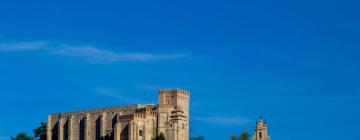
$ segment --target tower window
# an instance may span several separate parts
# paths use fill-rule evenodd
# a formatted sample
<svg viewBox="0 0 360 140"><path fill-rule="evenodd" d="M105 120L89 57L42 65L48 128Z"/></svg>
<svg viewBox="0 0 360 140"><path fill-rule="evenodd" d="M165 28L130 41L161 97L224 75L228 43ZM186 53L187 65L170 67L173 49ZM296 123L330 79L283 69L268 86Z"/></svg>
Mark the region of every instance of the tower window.
<svg viewBox="0 0 360 140"><path fill-rule="evenodd" d="M262 139L262 134L263 133L259 132L259 138Z"/></svg>
<svg viewBox="0 0 360 140"><path fill-rule="evenodd" d="M139 130L139 136L143 136L143 131L141 130Z"/></svg>
<svg viewBox="0 0 360 140"><path fill-rule="evenodd" d="M185 124L183 122L182 125L183 129L185 129Z"/></svg>

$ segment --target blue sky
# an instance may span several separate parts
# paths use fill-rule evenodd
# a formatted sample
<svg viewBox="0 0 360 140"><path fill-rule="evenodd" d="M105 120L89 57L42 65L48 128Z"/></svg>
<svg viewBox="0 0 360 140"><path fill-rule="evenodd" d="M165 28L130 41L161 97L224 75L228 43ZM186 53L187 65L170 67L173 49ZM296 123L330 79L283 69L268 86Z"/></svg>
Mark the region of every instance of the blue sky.
<svg viewBox="0 0 360 140"><path fill-rule="evenodd" d="M0 1L0 108L2 112L0 116L0 139L6 139L20 132L30 133L50 113L138 103L156 103L156 90L160 88L183 88L191 91L191 119L193 130L192 135L203 135L209 140L228 139L229 135L246 130L252 133L255 122L261 113L267 121L270 135L275 140L325 139L329 140L348 139L355 139L360 127L359 119L360 93L360 16L360 2L348 0L321 1L317 0L285 1L286 0L226 1L111 1L51 0L21 1Z"/></svg>

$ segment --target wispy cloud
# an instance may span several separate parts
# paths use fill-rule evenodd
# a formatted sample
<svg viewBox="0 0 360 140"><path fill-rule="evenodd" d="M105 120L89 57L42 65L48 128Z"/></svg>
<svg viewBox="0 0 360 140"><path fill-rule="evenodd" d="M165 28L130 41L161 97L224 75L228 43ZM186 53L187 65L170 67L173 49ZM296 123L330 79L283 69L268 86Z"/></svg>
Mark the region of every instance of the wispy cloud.
<svg viewBox="0 0 360 140"><path fill-rule="evenodd" d="M211 116L209 117L193 117L192 119L196 121L199 121L212 124L221 125L243 125L254 122L254 120L242 117L232 117L216 116Z"/></svg>
<svg viewBox="0 0 360 140"><path fill-rule="evenodd" d="M76 46L62 45L62 46L54 50L53 53L60 55L63 55L77 57L83 58L89 60L106 61L111 62L120 61L118 57L119 54L117 53L101 49L91 46Z"/></svg>
<svg viewBox="0 0 360 140"><path fill-rule="evenodd" d="M144 102L139 99L131 98L125 96L125 95L110 89L106 88L95 88L95 92L99 95L105 96L117 99L118 100L128 103L137 103Z"/></svg>
<svg viewBox="0 0 360 140"><path fill-rule="evenodd" d="M46 52L56 55L60 55L67 56L76 57L91 61L111 62L126 61L144 61L167 60L171 60L183 58L189 56L185 53L181 53L159 54L152 53L136 52L120 52L112 51L104 49L101 49L95 46L89 45L77 45L61 44L57 44L45 42L20 42L18 43L4 43L0 44L0 52L30 51L43 50Z"/></svg>
<svg viewBox="0 0 360 140"><path fill-rule="evenodd" d="M54 52L57 54L66 55L85 58L88 59L93 59L107 61L113 62L120 61L143 61L164 60L168 60L182 58L187 56L188 55L182 53L180 54L162 54L142 53L119 53L106 50L97 48L92 46L80 46L82 47L72 46L67 45L61 47Z"/></svg>
<svg viewBox="0 0 360 140"><path fill-rule="evenodd" d="M48 43L44 42L19 42L17 43L1 43L0 46L0 51L30 51L42 49L48 45Z"/></svg>

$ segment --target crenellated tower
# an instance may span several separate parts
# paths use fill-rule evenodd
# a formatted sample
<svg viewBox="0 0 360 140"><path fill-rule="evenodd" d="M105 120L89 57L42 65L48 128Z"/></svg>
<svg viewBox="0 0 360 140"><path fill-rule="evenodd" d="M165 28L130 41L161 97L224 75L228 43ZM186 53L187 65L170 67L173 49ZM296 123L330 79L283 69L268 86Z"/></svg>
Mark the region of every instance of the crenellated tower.
<svg viewBox="0 0 360 140"><path fill-rule="evenodd" d="M184 90L180 89L174 89L170 90L164 89L166 90L159 90L158 97L158 134L163 133L167 139L174 140L188 140L189 138L189 105L190 95L189 91Z"/></svg>

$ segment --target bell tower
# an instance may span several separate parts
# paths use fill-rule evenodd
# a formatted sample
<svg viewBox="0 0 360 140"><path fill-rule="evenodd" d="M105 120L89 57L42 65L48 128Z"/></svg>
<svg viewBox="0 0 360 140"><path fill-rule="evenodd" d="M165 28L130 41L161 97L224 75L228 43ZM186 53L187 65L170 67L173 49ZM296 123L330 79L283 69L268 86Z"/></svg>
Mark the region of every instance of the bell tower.
<svg viewBox="0 0 360 140"><path fill-rule="evenodd" d="M267 132L267 126L262 117L261 116L256 124L255 131L255 133L252 139L253 140L270 140L270 137Z"/></svg>

